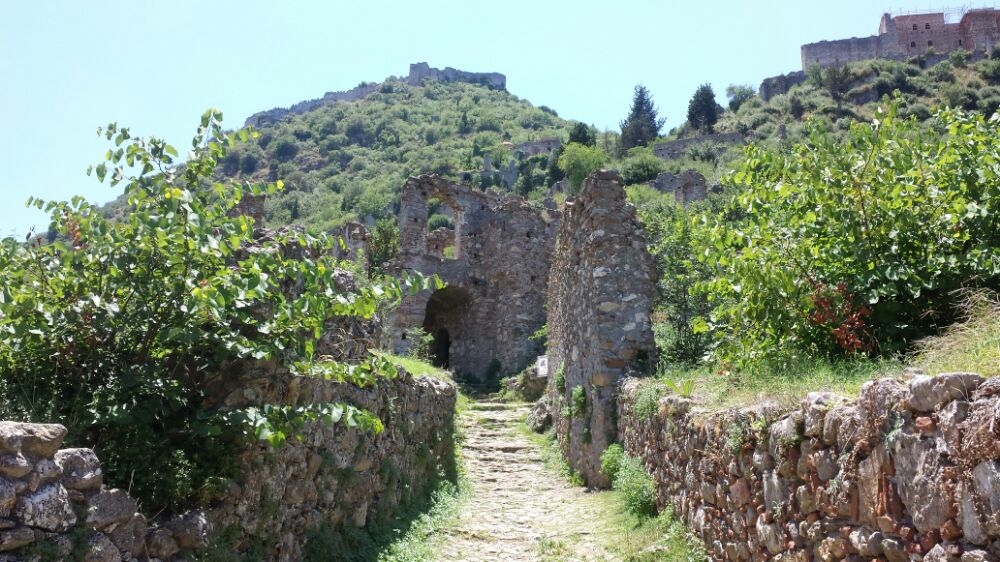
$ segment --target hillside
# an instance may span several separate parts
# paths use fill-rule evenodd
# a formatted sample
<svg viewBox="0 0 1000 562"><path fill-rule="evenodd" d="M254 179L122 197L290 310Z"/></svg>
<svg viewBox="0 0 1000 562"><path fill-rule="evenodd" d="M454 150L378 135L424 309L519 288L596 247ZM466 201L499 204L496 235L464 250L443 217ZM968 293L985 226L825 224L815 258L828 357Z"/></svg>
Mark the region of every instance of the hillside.
<svg viewBox="0 0 1000 562"><path fill-rule="evenodd" d="M303 114L287 116L276 122L259 126L260 139L231 153L219 166L225 176L258 180L283 179L287 190L267 202L267 221L272 224L300 223L310 228L328 230L354 218L379 218L394 214L399 189L409 175L433 171L449 178L479 181L485 155L495 162L508 162L513 144L553 137L564 138L572 124L546 108L540 108L507 92L478 84L427 80L418 87L398 79L388 79L362 99L322 105ZM541 186L547 162L543 157L534 159L533 182L522 188L528 190ZM492 168L495 172L486 183L499 186L500 169Z"/></svg>

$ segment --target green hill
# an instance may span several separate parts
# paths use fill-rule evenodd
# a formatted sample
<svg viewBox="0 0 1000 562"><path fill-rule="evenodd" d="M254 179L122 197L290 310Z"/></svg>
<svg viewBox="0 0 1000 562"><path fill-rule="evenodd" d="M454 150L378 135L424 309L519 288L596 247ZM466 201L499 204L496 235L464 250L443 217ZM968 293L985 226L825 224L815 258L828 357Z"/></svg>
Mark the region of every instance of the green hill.
<svg viewBox="0 0 1000 562"><path fill-rule="evenodd" d="M509 162L512 144L556 136L565 139L572 123L558 117L554 111L537 107L505 91L474 84L428 80L418 87L392 78L364 99L325 105L317 109L260 127L261 138L231 153L220 165L221 174L250 179L284 180L286 191L266 202L268 224L300 223L306 227L327 230L354 218L383 217L394 214L399 191L407 176L431 171L450 178L480 183L484 157L489 155L493 162ZM544 155L522 164L520 191L526 193L543 185L548 162ZM498 169L485 183L499 186Z"/></svg>

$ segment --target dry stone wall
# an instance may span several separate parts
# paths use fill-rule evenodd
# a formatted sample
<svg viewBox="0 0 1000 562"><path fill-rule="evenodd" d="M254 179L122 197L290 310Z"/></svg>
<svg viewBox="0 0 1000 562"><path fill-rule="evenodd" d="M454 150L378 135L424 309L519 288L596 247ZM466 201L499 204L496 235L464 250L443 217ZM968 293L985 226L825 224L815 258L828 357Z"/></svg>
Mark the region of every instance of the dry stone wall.
<svg viewBox="0 0 1000 562"><path fill-rule="evenodd" d="M68 431L63 425L0 422L0 562L24 560L43 553L57 558L80 552L91 562L157 559L185 559L186 554L202 550L211 560L214 553L255 551L264 560L299 561L311 531L338 532L345 527L362 527L390 516L400 507L425 495L436 480L453 472L453 417L456 393L452 384L402 373L398 378L367 389L324 381L285 376L265 363L232 365L222 402L230 408L255 404L348 402L376 413L387 428L377 436L340 425L310 423L304 428L302 441L291 440L279 448L254 444L238 455L244 469L237 479L220 484L211 505L164 520L149 521L126 491L104 486L100 460L92 449L60 449Z"/></svg>
<svg viewBox="0 0 1000 562"><path fill-rule="evenodd" d="M594 173L585 181L578 198L566 204L556 243L550 276L548 306L548 366L557 373L550 378L549 394L559 443L571 467L582 474L589 486L603 487L609 484L600 470L600 455L615 438L615 400L619 381L632 369L653 363L655 351L650 318L655 291L656 273L653 259L647 251L644 231L637 219L634 207L627 202L620 178L615 172L603 170Z"/></svg>
<svg viewBox="0 0 1000 562"><path fill-rule="evenodd" d="M671 505L705 543L714 561L816 561L969 562L1000 561L1000 377L986 380L971 373L953 373L932 377L917 375L908 380L882 379L866 383L855 401L828 393L810 393L798 408L783 410L772 404L713 412L704 411L691 401L671 395L659 400L657 412L644 418L636 407L642 380L630 379L624 383L619 399L618 434L628 454L641 457L655 480L659 506Z"/></svg>

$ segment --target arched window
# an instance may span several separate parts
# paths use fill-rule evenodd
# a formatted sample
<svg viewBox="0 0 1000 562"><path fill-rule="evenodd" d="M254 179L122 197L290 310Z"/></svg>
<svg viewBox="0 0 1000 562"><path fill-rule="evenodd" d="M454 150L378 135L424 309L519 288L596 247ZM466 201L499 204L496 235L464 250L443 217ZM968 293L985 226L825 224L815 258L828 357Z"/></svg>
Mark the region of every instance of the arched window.
<svg viewBox="0 0 1000 562"><path fill-rule="evenodd" d="M912 48L916 48L916 42L911 42L910 47Z"/></svg>
<svg viewBox="0 0 1000 562"><path fill-rule="evenodd" d="M927 42L928 46L929 47L933 46L933 41L930 40Z"/></svg>

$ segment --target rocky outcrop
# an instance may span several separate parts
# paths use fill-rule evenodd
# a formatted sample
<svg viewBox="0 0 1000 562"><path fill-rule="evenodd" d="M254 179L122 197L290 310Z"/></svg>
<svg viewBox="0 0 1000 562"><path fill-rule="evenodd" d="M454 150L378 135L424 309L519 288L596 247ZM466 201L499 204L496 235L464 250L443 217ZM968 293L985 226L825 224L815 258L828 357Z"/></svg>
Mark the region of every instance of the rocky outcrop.
<svg viewBox="0 0 1000 562"><path fill-rule="evenodd" d="M642 419L633 409L641 380L626 380L619 397L618 434L628 453L642 458L653 476L660 506L671 505L693 532L703 540L714 561L810 560L949 561L997 560L1000 551L1000 411L1000 379L985 380L972 373L951 373L934 377L916 376L909 380L881 379L864 384L856 401L824 392L810 393L797 409L783 410L771 404L709 413L690 401L673 395L660 399L658 413Z"/></svg>
<svg viewBox="0 0 1000 562"><path fill-rule="evenodd" d="M653 257L647 252L645 234L632 205L627 202L620 178L616 172L603 170L591 174L585 181L578 197L565 205L563 219L558 232L549 279L548 310L548 365L552 372L549 388L556 431L560 445L571 467L582 474L588 485L599 487L610 484L600 470L600 455L615 438L615 397L620 380L631 369L641 369L656 362L650 316L656 292L656 272Z"/></svg>

